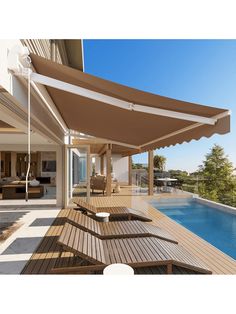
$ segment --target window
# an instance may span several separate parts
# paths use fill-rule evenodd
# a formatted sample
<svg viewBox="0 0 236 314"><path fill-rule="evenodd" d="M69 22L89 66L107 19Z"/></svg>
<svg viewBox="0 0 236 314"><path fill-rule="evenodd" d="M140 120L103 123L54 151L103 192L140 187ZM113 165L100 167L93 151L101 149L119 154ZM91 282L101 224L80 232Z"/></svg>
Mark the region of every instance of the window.
<svg viewBox="0 0 236 314"><path fill-rule="evenodd" d="M54 160L43 160L42 163L42 172L56 172L56 161Z"/></svg>

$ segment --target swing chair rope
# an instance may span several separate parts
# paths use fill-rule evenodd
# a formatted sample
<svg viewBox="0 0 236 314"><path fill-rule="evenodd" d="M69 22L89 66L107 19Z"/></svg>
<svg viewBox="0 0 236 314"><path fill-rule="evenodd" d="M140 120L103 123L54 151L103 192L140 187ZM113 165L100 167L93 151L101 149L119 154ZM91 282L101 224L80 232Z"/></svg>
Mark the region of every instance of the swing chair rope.
<svg viewBox="0 0 236 314"><path fill-rule="evenodd" d="M30 107L31 99L31 93L30 95L31 89L31 70L29 67L27 76L28 80L28 107L27 105L28 111L28 128L27 132L28 142L28 156L27 160L28 166L27 164L26 182L26 186L25 201L27 202L29 198L29 194L28 187L29 176L31 160L31 129L31 105Z"/></svg>

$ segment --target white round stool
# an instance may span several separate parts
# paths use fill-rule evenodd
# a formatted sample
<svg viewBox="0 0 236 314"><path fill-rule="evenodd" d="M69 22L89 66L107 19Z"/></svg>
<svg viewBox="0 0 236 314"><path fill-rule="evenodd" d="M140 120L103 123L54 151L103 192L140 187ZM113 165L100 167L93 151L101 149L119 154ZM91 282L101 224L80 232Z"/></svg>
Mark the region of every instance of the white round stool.
<svg viewBox="0 0 236 314"><path fill-rule="evenodd" d="M96 213L96 218L97 216L98 221L105 222L109 222L109 219L110 213L104 212L98 212L100 213Z"/></svg>
<svg viewBox="0 0 236 314"><path fill-rule="evenodd" d="M134 270L133 268L126 264L118 263L113 263L115 264L111 264L104 269L103 271L103 275L134 275Z"/></svg>

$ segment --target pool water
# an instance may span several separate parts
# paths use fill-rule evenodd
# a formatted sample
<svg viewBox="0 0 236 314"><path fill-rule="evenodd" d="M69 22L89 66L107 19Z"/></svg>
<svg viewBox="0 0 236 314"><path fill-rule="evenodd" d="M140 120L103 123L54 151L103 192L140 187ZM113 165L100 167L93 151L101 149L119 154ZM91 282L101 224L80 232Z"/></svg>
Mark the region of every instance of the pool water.
<svg viewBox="0 0 236 314"><path fill-rule="evenodd" d="M153 200L151 202L152 206L156 208L163 213L210 243L236 260L236 214L232 214L206 205L190 199L186 200L177 199L159 200L161 201Z"/></svg>

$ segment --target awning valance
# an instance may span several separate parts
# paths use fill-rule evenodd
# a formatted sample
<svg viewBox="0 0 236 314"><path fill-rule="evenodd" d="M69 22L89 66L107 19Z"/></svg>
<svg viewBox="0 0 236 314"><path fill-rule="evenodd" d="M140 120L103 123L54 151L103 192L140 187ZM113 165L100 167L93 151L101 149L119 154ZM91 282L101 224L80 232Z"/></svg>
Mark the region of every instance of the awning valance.
<svg viewBox="0 0 236 314"><path fill-rule="evenodd" d="M89 135L109 140L115 144L123 146L122 153L126 155L158 148L182 143L193 139L197 140L204 136L209 137L215 133L224 134L230 131L230 116L228 110L206 106L173 99L145 92L109 81L94 76L51 61L32 54L31 57L34 68L39 75L32 76L32 79L39 83L45 84L48 91L69 129L75 130Z"/></svg>

